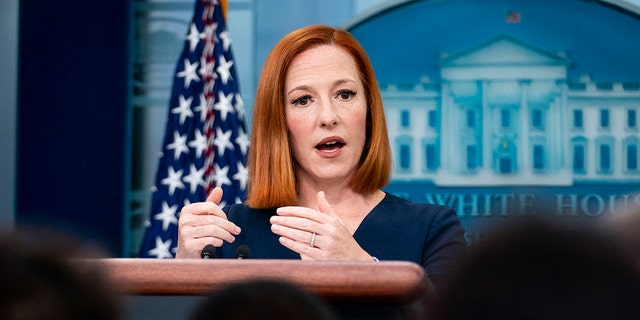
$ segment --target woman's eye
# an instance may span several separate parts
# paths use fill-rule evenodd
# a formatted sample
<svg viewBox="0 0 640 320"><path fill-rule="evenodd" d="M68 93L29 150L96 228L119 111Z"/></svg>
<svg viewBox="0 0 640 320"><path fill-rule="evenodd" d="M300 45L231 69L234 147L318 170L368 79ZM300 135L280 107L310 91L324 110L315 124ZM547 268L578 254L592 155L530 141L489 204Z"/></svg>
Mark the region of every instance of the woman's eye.
<svg viewBox="0 0 640 320"><path fill-rule="evenodd" d="M348 100L356 95L356 92L351 90L342 90L338 92L338 94L339 98L343 100Z"/></svg>
<svg viewBox="0 0 640 320"><path fill-rule="evenodd" d="M306 95L297 98L291 101L291 104L296 105L304 106L309 104L311 99L312 98L308 95Z"/></svg>

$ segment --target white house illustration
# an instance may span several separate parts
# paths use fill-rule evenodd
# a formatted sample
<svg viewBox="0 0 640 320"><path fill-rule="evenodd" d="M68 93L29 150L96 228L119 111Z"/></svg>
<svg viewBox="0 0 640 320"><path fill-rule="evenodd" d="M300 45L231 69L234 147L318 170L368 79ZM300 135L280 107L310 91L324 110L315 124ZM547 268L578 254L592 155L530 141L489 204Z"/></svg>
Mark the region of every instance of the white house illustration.
<svg viewBox="0 0 640 320"><path fill-rule="evenodd" d="M603 182L640 182L638 114L640 110L640 83L593 83L587 74L574 83L567 78L570 61L565 53L540 49L509 36L503 35L465 51L451 54L443 53L438 64L440 71L440 83L433 83L426 77L418 83L409 85L391 84L382 87L394 161L393 181L430 181L439 186L521 186L528 185L551 186L569 186L582 183Z"/></svg>

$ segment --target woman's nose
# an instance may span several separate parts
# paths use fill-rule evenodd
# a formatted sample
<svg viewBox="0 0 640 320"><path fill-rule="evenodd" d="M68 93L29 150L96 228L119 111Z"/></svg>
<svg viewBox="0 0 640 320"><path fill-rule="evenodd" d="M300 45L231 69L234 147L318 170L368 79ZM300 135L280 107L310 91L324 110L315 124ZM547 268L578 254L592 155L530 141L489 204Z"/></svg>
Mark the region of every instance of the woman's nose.
<svg viewBox="0 0 640 320"><path fill-rule="evenodd" d="M338 118L335 107L332 100L324 100L320 103L319 114L319 118L320 126L325 127L335 126L338 122Z"/></svg>

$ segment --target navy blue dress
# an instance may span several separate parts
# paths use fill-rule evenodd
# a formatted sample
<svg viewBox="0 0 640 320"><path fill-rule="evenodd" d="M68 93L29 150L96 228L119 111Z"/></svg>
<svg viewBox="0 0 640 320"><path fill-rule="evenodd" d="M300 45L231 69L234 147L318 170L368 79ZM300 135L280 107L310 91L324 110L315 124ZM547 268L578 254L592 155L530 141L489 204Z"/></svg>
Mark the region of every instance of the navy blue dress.
<svg viewBox="0 0 640 320"><path fill-rule="evenodd" d="M371 255L381 260L392 260L411 261L423 266L437 292L440 288L443 281L456 262L466 254L466 245L464 239L464 231L454 210L448 207L430 204L417 204L387 193L384 198L364 219L353 236L360 246ZM235 258L237 247L244 244L250 248L251 258L260 259L300 259L299 254L281 245L278 240L279 236L271 232L269 218L276 214L274 209L254 209L242 204L235 204L224 209L229 219L243 230L232 244L225 242L221 249L216 250L216 257L221 258Z"/></svg>

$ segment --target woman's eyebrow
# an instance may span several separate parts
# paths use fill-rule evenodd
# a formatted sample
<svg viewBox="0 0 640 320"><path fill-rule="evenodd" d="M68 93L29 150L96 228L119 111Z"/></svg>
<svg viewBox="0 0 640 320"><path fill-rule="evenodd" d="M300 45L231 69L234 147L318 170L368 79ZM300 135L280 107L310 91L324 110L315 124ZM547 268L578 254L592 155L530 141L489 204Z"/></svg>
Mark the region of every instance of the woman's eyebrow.
<svg viewBox="0 0 640 320"><path fill-rule="evenodd" d="M286 95L288 95L295 91L299 90L302 91L310 91L311 87L307 85L301 85L293 88L287 92L286 91ZM348 79L342 79L336 80L333 84L334 87L342 84L351 83L356 84L355 80L350 79L346 78Z"/></svg>
<svg viewBox="0 0 640 320"><path fill-rule="evenodd" d="M299 90L303 91L307 91L311 89L310 88L308 85L300 85L302 86L297 86L293 88L285 94L288 95L295 91Z"/></svg>

